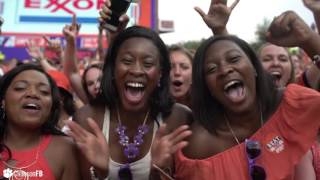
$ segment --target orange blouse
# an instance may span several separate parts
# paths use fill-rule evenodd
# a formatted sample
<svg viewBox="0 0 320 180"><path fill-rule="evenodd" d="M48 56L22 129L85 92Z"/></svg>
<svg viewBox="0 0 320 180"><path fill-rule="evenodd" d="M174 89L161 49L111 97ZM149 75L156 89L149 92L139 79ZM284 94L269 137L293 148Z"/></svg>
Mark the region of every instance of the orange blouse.
<svg viewBox="0 0 320 180"><path fill-rule="evenodd" d="M261 145L261 155L257 158L256 163L264 168L266 172L268 180L292 179L293 175L294 167L315 141L318 131L320 123L320 94L313 90L294 84L289 84L286 89L282 100L277 110L272 116L250 139L259 141ZM229 149L205 159L190 159L184 156L181 150L177 152L175 158L175 178L177 179L228 180L246 180L250 179L249 174L247 156L245 151L244 142Z"/></svg>

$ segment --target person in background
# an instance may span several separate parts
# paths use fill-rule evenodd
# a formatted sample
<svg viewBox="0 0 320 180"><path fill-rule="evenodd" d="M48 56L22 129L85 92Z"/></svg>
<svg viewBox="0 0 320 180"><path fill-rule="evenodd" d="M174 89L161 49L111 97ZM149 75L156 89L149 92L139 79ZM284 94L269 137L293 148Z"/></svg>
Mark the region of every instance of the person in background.
<svg viewBox="0 0 320 180"><path fill-rule="evenodd" d="M61 108L60 107L61 110L58 123L57 125L59 129L61 129L62 132L66 133L66 131L70 129L67 126L67 121L71 121L76 109L73 97L71 86L68 79L67 78L64 73L54 70L49 70L47 72L55 82L57 85L59 89L59 101Z"/></svg>
<svg viewBox="0 0 320 180"><path fill-rule="evenodd" d="M169 47L169 52L171 65L170 76L170 93L173 97L177 103L183 104L191 108L191 96L192 74L192 60L193 58L191 53L185 48L181 46L175 45L173 45Z"/></svg>
<svg viewBox="0 0 320 180"><path fill-rule="evenodd" d="M60 111L59 94L57 86L51 78L41 67L31 64L25 64L16 67L4 75L0 83L0 139L0 154L1 152L0 175L2 178L13 179L43 179L50 180L56 179L75 180L80 179L77 158L77 149L73 142L60 131L57 127Z"/></svg>
<svg viewBox="0 0 320 180"><path fill-rule="evenodd" d="M76 21L76 17L74 14L73 20L71 25L66 25L63 29L63 33L67 42L65 51L64 55L64 72L67 76L71 84L71 85L75 92L84 104L93 103L96 99L97 95L99 92L101 80L102 70L102 64L96 64L90 65L86 67L82 76L80 75L79 70L77 65L76 52L76 38L79 32L80 28Z"/></svg>

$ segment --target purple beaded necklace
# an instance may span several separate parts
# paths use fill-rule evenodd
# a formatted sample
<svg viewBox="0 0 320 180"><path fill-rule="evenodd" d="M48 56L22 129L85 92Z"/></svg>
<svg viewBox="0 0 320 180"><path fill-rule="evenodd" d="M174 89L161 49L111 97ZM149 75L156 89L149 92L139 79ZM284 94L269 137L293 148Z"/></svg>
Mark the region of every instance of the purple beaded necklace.
<svg viewBox="0 0 320 180"><path fill-rule="evenodd" d="M129 138L125 133L127 127L123 125L122 124L121 122L119 110L117 110L118 120L118 127L117 125L116 131L119 136L119 141L120 145L124 147L124 154L129 160L129 162L137 157L139 154L139 148L138 148L143 142L143 136L149 131L149 127L146 124L147 118L148 120L149 110L146 114L144 119L143 124L138 127L138 131L136 135L135 135L132 143L131 144ZM130 166L128 162L127 164L126 164L122 166L121 167L118 173L120 179L132 179L132 176Z"/></svg>

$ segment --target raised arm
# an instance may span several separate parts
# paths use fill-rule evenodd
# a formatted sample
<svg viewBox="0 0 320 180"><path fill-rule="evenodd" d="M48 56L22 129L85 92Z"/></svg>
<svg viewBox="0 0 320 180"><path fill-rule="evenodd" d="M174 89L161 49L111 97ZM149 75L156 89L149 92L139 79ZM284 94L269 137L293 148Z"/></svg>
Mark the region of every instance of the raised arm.
<svg viewBox="0 0 320 180"><path fill-rule="evenodd" d="M74 14L72 20L72 25L66 25L63 29L63 33L66 40L66 46L63 60L64 64L63 66L64 72L68 78L74 91L85 105L89 102L88 97L87 97L81 82L82 82L81 76L79 70L78 70L76 54L77 50L76 49L76 39L80 29L80 25L77 24L76 17Z"/></svg>
<svg viewBox="0 0 320 180"><path fill-rule="evenodd" d="M30 57L39 63L45 71L54 70L58 70L55 67L50 64L44 56L44 54L39 46L38 46L31 40L29 40L26 44L26 50Z"/></svg>
<svg viewBox="0 0 320 180"><path fill-rule="evenodd" d="M227 1L225 0L211 0L211 2L208 13L207 14L200 8L199 7L195 7L195 9L199 14L207 25L212 31L214 35L221 35L228 34L228 32L226 26L233 9L234 9L240 0L235 0L229 8L227 5Z"/></svg>
<svg viewBox="0 0 320 180"><path fill-rule="evenodd" d="M318 31L319 34L320 28L320 1L316 0L303 0L304 5L309 9L312 11L317 27Z"/></svg>
<svg viewBox="0 0 320 180"><path fill-rule="evenodd" d="M267 40L272 43L278 45L278 46L291 47L297 46L303 49L311 59L315 62L317 55L319 58L320 52L320 36L309 27L294 11L288 11L275 18L271 24L267 33ZM320 80L320 72L319 67L312 65L314 66L307 70L306 74L307 82L311 85L313 89L318 89Z"/></svg>

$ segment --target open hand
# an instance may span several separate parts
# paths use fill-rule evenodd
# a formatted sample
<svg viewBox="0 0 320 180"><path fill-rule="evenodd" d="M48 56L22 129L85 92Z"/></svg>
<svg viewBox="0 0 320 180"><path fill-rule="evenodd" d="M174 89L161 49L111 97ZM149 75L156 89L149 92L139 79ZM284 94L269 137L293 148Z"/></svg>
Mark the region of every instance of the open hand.
<svg viewBox="0 0 320 180"><path fill-rule="evenodd" d="M72 121L68 122L68 127L69 125L70 131L66 133L72 137L83 154L92 165L97 168L102 170L106 170L108 169L109 157L109 150L108 145L103 133L102 132L94 120L90 118L88 118L88 123L89 127L93 130L93 134L89 132L76 123Z"/></svg>
<svg viewBox="0 0 320 180"><path fill-rule="evenodd" d="M186 137L190 136L192 132L187 128L190 128L186 125L181 126L169 134L166 134L166 124L162 124L158 130L157 132L151 148L152 164L154 164L159 167L166 167L170 166L170 163L171 157L176 151L181 149L187 146L188 142L184 140Z"/></svg>
<svg viewBox="0 0 320 180"><path fill-rule="evenodd" d="M199 7L195 7L195 9L203 19L207 26L212 30L214 34L223 34L226 30L226 25L228 21L232 11L238 3L241 0L235 0L229 8L227 5L227 1L225 0L211 0L211 2L209 10L207 14L200 8Z"/></svg>

